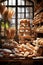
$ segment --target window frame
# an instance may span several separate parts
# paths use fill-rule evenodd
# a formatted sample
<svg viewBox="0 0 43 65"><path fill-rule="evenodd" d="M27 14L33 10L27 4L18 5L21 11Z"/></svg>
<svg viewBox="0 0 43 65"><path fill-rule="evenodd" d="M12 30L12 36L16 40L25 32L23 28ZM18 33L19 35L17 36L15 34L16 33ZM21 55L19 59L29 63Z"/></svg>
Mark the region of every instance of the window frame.
<svg viewBox="0 0 43 65"><path fill-rule="evenodd" d="M32 7L33 11L33 18L34 16L34 3L30 0L29 1L30 3L31 1L32 5L26 5L26 0L25 1L25 5L18 5L18 0L16 0L16 5L9 5L9 0L7 0L7 4L6 7L10 7L14 8L15 6L16 10L16 23L15 21L16 26L16 30L19 30L18 29L18 20L17 22L18 18L17 16L18 14L18 7L24 7L24 11L25 9L24 15L25 13L24 17L26 18L26 8L25 7ZM16 32L17 35L17 31ZM27 1L28 1L28 0L27 0Z"/></svg>

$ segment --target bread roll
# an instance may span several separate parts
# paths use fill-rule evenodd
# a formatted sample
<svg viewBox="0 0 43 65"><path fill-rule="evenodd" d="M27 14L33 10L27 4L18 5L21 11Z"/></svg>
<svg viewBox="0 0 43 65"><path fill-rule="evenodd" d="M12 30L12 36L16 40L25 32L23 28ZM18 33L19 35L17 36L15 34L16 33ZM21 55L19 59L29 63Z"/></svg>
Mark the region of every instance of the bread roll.
<svg viewBox="0 0 43 65"><path fill-rule="evenodd" d="M19 30L25 30L25 28L24 27L20 27Z"/></svg>
<svg viewBox="0 0 43 65"><path fill-rule="evenodd" d="M27 20L28 25L30 28L30 20Z"/></svg>
<svg viewBox="0 0 43 65"><path fill-rule="evenodd" d="M27 23L27 20L25 19L21 19L20 21L20 25L22 23Z"/></svg>
<svg viewBox="0 0 43 65"><path fill-rule="evenodd" d="M26 27L25 30L31 31L30 27Z"/></svg>
<svg viewBox="0 0 43 65"><path fill-rule="evenodd" d="M27 50L24 54L25 57L29 55L29 52Z"/></svg>
<svg viewBox="0 0 43 65"><path fill-rule="evenodd" d="M28 46L33 50L35 50L34 46L29 43L26 43L27 47Z"/></svg>
<svg viewBox="0 0 43 65"><path fill-rule="evenodd" d="M43 46L43 38L40 38L38 42L39 45Z"/></svg>
<svg viewBox="0 0 43 65"><path fill-rule="evenodd" d="M39 26L41 27L37 26L39 27L33 29L34 32L39 33L43 33L43 26Z"/></svg>
<svg viewBox="0 0 43 65"><path fill-rule="evenodd" d="M26 39L31 39L31 36L29 35L23 35L23 38Z"/></svg>
<svg viewBox="0 0 43 65"><path fill-rule="evenodd" d="M20 26L21 27L25 27L26 26L25 23L21 23Z"/></svg>

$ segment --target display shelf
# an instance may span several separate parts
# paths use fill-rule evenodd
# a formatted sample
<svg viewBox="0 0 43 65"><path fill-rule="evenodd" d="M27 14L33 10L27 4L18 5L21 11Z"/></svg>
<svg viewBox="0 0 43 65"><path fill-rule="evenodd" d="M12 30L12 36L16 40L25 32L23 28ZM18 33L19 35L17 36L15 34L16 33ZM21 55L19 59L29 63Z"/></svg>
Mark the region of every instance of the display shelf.
<svg viewBox="0 0 43 65"><path fill-rule="evenodd" d="M43 8L42 7L38 9L34 14L34 16L35 16L41 13L42 11L43 13Z"/></svg>

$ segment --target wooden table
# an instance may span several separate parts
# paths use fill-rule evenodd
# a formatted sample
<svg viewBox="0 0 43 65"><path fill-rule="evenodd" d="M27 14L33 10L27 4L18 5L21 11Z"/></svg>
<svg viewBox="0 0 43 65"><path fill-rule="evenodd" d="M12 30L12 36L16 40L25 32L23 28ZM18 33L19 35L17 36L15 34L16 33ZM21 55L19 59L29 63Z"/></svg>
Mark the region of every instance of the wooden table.
<svg viewBox="0 0 43 65"><path fill-rule="evenodd" d="M2 58L0 58L0 63L4 64L2 65L34 65L39 64L37 65L43 64L43 58L38 58L32 57L34 58L28 58L24 59L26 58L22 58L18 59L20 58L13 58L15 59L10 58L12 59L6 58L8 59ZM8 64L6 64L6 63L7 63Z"/></svg>

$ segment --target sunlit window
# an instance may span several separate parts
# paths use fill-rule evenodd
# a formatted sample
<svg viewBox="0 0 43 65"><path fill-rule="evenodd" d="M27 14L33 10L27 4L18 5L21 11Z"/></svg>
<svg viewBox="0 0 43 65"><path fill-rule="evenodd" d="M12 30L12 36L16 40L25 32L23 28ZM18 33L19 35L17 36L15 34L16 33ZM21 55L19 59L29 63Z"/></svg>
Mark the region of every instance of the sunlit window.
<svg viewBox="0 0 43 65"><path fill-rule="evenodd" d="M30 0L9 0L3 3L6 5L7 5L8 9L9 7L13 9L15 13L13 17L12 16L12 20L11 25L16 25L16 28L19 28L20 23L19 20L21 19L25 19L23 18L29 19L32 23L33 15L33 7L34 5L32 1ZM17 27L17 25L18 25L18 26Z"/></svg>

